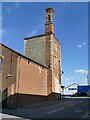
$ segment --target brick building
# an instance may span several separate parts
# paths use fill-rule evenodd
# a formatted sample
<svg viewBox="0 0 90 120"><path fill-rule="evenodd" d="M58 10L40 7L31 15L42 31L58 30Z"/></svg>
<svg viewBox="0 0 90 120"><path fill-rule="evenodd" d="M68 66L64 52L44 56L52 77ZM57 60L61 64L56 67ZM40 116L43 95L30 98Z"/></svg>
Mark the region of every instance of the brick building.
<svg viewBox="0 0 90 120"><path fill-rule="evenodd" d="M0 49L2 49L2 51L0 54L0 64L1 62L0 69L0 74L2 77L2 83L0 83L0 91L2 91L3 106L12 107L20 107L24 105L29 104L33 102L48 100L60 99L61 91L61 80L60 53L60 44L56 37L55 37L54 33L53 16L53 12L54 12L52 8L47 8L46 11L46 17L45 32L44 34L26 38L24 38L24 49L25 55L23 55L17 52L2 44L0 44Z"/></svg>

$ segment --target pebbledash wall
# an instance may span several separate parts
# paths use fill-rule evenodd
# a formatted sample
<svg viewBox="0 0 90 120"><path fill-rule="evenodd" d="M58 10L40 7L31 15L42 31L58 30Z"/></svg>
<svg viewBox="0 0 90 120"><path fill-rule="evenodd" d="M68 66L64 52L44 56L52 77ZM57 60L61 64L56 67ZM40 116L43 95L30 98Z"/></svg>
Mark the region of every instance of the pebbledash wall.
<svg viewBox="0 0 90 120"><path fill-rule="evenodd" d="M60 99L61 97L61 59L60 61L61 56L60 51L61 47L59 42L56 37L54 33L53 16L53 12L54 12L52 8L47 8L46 11L46 19L45 30L45 34L35 36L26 38L24 38L24 49L25 55L23 55L17 52L2 44L0 44L0 49L2 49L2 53L0 59L2 59L2 69L0 74L2 74L2 91L3 107L7 107L10 108L14 107L14 108L23 106L34 102L38 102L47 100L51 100Z"/></svg>

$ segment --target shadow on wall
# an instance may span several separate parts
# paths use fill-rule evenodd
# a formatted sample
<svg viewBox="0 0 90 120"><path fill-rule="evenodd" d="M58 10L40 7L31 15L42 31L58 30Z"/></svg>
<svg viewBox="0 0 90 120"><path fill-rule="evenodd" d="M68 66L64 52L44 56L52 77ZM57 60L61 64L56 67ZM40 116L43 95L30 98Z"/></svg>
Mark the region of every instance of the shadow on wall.
<svg viewBox="0 0 90 120"><path fill-rule="evenodd" d="M22 111L23 107L25 109L32 108L36 106L40 107L49 105L51 103L48 101L53 101L57 99L61 99L61 94L52 93L47 96L35 95L20 94L15 94L9 97L4 100L3 99L2 106L3 106L2 113L8 114L9 115L13 115L19 117L26 118L30 118L30 115L26 114L23 114L23 109ZM18 109L19 110L18 108L22 109L21 110L19 113ZM45 101L46 103L46 104L44 103ZM10 109L5 109L8 108ZM17 109L14 109L15 108Z"/></svg>
<svg viewBox="0 0 90 120"><path fill-rule="evenodd" d="M39 95L35 95L21 94L15 94L5 98L2 102L2 108L21 108L27 105L40 102L53 100L60 99L61 99L61 94L56 93L52 93L47 96Z"/></svg>

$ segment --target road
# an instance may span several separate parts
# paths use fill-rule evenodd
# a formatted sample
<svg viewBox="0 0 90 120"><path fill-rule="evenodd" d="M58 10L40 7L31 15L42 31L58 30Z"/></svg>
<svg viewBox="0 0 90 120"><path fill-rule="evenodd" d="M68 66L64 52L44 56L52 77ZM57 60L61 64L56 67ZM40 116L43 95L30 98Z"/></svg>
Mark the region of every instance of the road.
<svg viewBox="0 0 90 120"><path fill-rule="evenodd" d="M60 118L58 119L67 118L72 119L76 118L79 119L77 118L84 120L88 115L90 111L90 107L89 109L90 103L90 99L70 99L68 100L67 100L63 102L63 100L59 100L58 103L49 105L47 106L45 106L37 108L33 107L34 108L28 108L18 109L12 110L4 111L4 113L7 113L15 116L29 119L38 118Z"/></svg>

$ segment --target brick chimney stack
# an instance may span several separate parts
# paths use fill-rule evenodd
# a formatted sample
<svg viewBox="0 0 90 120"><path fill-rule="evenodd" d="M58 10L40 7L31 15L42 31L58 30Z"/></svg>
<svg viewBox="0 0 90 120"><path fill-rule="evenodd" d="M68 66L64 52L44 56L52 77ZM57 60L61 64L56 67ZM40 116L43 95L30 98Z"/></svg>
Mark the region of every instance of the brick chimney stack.
<svg viewBox="0 0 90 120"><path fill-rule="evenodd" d="M55 11L51 8L47 8L46 11L46 20L45 29L45 33L54 33L54 29L53 20L53 13Z"/></svg>

